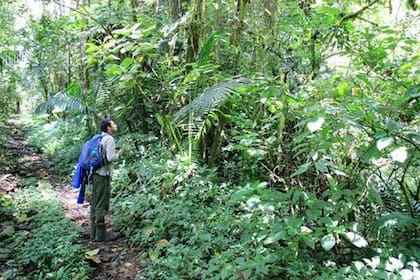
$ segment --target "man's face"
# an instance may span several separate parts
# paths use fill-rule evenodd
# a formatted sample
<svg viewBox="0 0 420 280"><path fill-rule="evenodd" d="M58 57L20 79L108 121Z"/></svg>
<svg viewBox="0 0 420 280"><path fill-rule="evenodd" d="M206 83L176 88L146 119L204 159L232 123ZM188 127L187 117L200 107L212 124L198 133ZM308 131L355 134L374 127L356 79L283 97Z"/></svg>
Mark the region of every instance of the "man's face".
<svg viewBox="0 0 420 280"><path fill-rule="evenodd" d="M112 121L111 121L108 127L108 132L112 133L117 131L117 125Z"/></svg>

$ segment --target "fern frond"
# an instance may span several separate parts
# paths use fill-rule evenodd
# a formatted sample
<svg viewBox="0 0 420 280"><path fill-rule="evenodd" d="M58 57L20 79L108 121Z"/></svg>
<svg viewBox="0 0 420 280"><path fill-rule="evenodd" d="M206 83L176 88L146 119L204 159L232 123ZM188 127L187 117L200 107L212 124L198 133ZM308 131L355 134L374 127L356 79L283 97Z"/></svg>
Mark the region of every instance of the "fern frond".
<svg viewBox="0 0 420 280"><path fill-rule="evenodd" d="M35 111L36 115L46 111L51 110L58 110L63 111L70 112L74 111L84 113L82 112L86 112L87 108L86 106L82 104L80 100L74 97L69 95L65 92L59 92L54 95L50 97L47 101L38 106Z"/></svg>
<svg viewBox="0 0 420 280"><path fill-rule="evenodd" d="M192 102L185 106L175 113L174 118L175 123L181 123L186 120L190 115L192 121L203 120L206 116L230 97L234 92L235 88L241 84L236 81L226 81L206 89L203 93L192 101Z"/></svg>
<svg viewBox="0 0 420 280"><path fill-rule="evenodd" d="M394 231L399 231L403 232L414 231L418 230L420 226L419 220L413 217L408 213L397 212L393 212L381 217L376 221L372 223L369 231L371 235L376 237L382 234L388 233L392 233Z"/></svg>

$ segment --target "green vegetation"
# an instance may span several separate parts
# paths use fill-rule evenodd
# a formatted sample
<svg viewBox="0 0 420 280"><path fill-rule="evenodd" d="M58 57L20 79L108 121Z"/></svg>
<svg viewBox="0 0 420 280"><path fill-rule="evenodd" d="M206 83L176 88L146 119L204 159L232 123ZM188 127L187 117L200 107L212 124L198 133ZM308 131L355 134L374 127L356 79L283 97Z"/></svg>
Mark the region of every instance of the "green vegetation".
<svg viewBox="0 0 420 280"><path fill-rule="evenodd" d="M117 145L126 151L114 174L112 206L115 226L135 245L142 245L139 257L147 266L138 274L148 279L414 279L419 273L420 246L419 119L419 51L416 30L417 7L415 1L327 1L170 0L166 1L91 1L60 15L45 13L17 32L9 18L0 37L9 39L0 45L0 52L23 48L26 56L0 64L5 97L0 97L0 118L9 118L15 100L30 100L25 108L34 114L28 138L29 143L52 158L52 168L70 182L81 144L98 129L96 125L102 117L112 117L118 124ZM24 213L34 213L30 240L23 243L21 237L11 234L5 242L11 242L20 253L8 265L16 269L5 272L5 277L23 276L21 267L37 263L25 276L58 279L84 278L89 271L78 255L79 247L71 243L78 231L68 221L55 219L59 208L49 206L47 213L28 206ZM0 194L2 217L6 221L22 211L7 195ZM7 14L6 7L17 13L19 5L9 6L0 0L1 14ZM59 243L53 258L48 242ZM64 236L51 233L52 229L67 232ZM17 68L19 60L27 62L27 67ZM44 228L41 221L48 221L49 229ZM42 1L54 6L59 1ZM44 193L38 187L32 195ZM57 258L65 264L57 267Z"/></svg>
<svg viewBox="0 0 420 280"><path fill-rule="evenodd" d="M6 269L1 276L7 279L89 279L90 271L89 265L84 259L84 252L82 246L74 243L80 231L72 222L64 218L64 212L58 199L53 196L54 192L48 184L40 181L37 187L30 182L26 182L24 190L20 191L14 204L8 195L1 195L2 222L13 220L14 222L6 227L1 234L1 260L5 262Z"/></svg>

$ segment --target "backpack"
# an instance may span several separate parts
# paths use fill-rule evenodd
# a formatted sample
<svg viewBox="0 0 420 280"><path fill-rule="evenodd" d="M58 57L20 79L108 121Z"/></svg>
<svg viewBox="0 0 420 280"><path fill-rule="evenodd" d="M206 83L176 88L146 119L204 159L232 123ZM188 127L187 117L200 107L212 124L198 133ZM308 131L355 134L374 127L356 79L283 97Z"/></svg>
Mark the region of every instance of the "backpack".
<svg viewBox="0 0 420 280"><path fill-rule="evenodd" d="M103 137L102 138L102 134L97 134L87 141L83 146L78 160L78 164L73 178L73 187L77 189L80 188L77 203L81 204L84 202L85 186L91 183L93 171L104 165L106 163L105 158L103 154L101 142Z"/></svg>
<svg viewBox="0 0 420 280"><path fill-rule="evenodd" d="M88 171L92 171L104 165L104 157L102 154L102 144L101 146L102 134L98 134L94 136L83 145L79 161L81 160L82 164L82 168Z"/></svg>

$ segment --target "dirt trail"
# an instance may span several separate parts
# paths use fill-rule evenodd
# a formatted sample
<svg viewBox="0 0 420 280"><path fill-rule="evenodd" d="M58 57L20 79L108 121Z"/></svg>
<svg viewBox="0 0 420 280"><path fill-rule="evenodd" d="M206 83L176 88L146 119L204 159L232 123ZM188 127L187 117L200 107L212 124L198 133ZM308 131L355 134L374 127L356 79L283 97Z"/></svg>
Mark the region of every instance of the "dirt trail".
<svg viewBox="0 0 420 280"><path fill-rule="evenodd" d="M49 162L48 158L32 150L25 141L25 136L24 131L20 128L16 120L10 120L9 125L0 127L3 132L10 135L10 139L4 143L0 143L0 147L7 152L0 157L0 192L13 193L23 186L24 179L31 178L47 181L54 187L56 196L61 202L66 214L66 217L85 229L77 241L83 244L87 249L87 251L99 250L95 257L88 260L95 271L93 279L142 279L136 276L142 269L141 263L138 257L139 249L132 246L128 243L126 238L122 238L109 242L93 242L89 237L89 202L82 205L76 204L78 192L71 187L69 182L64 182L57 176L48 170ZM108 217L108 224L111 219ZM107 226L111 227L111 223Z"/></svg>

